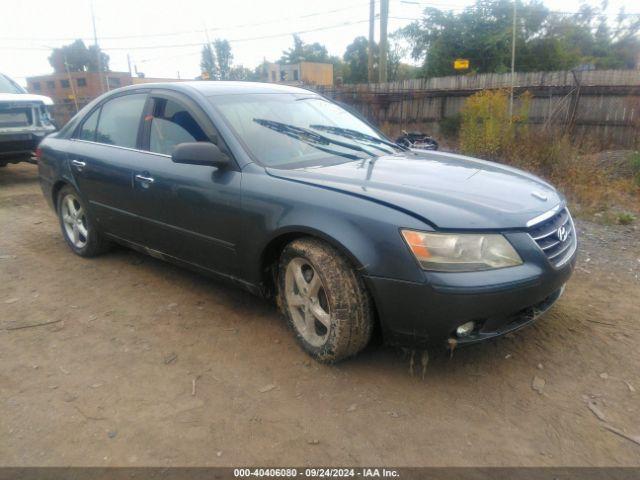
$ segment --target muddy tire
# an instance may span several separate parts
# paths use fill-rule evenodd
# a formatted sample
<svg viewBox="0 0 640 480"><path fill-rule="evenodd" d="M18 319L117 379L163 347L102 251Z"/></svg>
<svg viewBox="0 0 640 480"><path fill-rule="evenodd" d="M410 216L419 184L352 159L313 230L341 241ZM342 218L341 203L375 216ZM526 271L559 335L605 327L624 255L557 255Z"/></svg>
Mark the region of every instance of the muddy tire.
<svg viewBox="0 0 640 480"><path fill-rule="evenodd" d="M324 363L333 363L354 355L361 351L370 341L374 323L372 301L362 279L345 257L327 243L311 238L296 239L284 248L280 259L278 273L278 303L303 349L317 360Z"/></svg>
<svg viewBox="0 0 640 480"><path fill-rule="evenodd" d="M92 257L100 254L109 249L109 243L100 233L96 228L83 200L74 188L68 185L60 190L57 199L57 211L62 232L64 239L73 252L82 257Z"/></svg>

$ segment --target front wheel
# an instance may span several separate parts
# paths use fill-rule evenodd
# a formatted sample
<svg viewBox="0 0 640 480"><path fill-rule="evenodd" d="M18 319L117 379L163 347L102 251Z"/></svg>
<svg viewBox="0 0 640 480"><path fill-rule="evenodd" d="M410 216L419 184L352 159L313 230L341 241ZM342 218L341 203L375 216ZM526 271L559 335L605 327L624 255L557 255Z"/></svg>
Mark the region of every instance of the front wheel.
<svg viewBox="0 0 640 480"><path fill-rule="evenodd" d="M108 249L108 243L96 229L90 217L86 206L75 189L70 186L65 186L60 191L58 195L57 209L60 223L63 235L68 245L78 256L89 257L97 255Z"/></svg>
<svg viewBox="0 0 640 480"><path fill-rule="evenodd" d="M307 238L293 241L284 250L281 256L278 273L278 297L280 306L302 347L319 362L332 363L356 354L367 345L371 337L374 322L372 302L369 294L361 278L350 264L348 260L331 246L317 239Z"/></svg>

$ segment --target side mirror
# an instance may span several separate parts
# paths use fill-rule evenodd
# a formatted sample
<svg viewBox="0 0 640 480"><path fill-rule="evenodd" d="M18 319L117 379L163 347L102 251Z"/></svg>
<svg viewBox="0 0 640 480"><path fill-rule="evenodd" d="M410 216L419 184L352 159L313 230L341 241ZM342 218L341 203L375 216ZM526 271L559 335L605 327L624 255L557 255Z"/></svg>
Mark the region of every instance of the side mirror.
<svg viewBox="0 0 640 480"><path fill-rule="evenodd" d="M171 156L173 162L182 164L203 165L214 166L220 168L224 168L230 164L230 158L220 150L218 146L209 142L190 142L176 145Z"/></svg>

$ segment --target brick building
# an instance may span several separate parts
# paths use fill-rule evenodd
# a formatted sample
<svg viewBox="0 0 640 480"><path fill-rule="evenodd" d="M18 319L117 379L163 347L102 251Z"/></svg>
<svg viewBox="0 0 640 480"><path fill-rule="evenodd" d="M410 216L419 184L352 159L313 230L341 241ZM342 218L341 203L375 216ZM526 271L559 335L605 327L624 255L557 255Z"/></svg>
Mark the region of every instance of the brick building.
<svg viewBox="0 0 640 480"><path fill-rule="evenodd" d="M104 92L128 85L141 83L183 81L179 79L133 77L127 72L107 72L103 74L103 86L101 86L100 77L97 72L65 72L31 77L27 78L27 90L31 93L44 95L52 98L54 102L53 115L58 126L62 126L76 113L76 109L80 109Z"/></svg>
<svg viewBox="0 0 640 480"><path fill-rule="evenodd" d="M99 73L95 72L70 72L69 74L65 73L57 73L27 78L27 88L29 92L48 96L52 98L56 104L66 103L73 104L75 99L80 104L84 104L100 95L102 92ZM108 72L103 75L104 91L110 90L132 84L132 79L128 72Z"/></svg>
<svg viewBox="0 0 640 480"><path fill-rule="evenodd" d="M316 85L329 86L333 85L333 65L328 63L306 62L301 62L296 64L287 64L269 63L267 67L267 77L266 81L273 83L281 83L291 85Z"/></svg>

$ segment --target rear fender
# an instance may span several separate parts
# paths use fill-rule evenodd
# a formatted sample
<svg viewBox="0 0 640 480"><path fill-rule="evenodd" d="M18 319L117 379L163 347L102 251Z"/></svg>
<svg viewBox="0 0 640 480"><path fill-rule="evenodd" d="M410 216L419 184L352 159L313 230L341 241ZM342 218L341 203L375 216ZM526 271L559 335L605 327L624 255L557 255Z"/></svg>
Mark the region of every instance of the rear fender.
<svg viewBox="0 0 640 480"><path fill-rule="evenodd" d="M79 188L68 159L68 156L60 144L69 141L53 137L45 139L40 145L40 149L41 155L38 162L38 171L41 184L44 195L51 207L55 210L57 209L57 197L58 193L63 186L68 185L72 186L78 193L86 205L89 205Z"/></svg>

